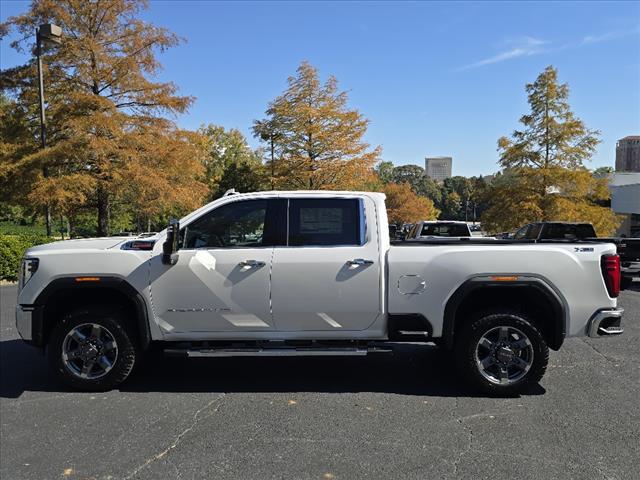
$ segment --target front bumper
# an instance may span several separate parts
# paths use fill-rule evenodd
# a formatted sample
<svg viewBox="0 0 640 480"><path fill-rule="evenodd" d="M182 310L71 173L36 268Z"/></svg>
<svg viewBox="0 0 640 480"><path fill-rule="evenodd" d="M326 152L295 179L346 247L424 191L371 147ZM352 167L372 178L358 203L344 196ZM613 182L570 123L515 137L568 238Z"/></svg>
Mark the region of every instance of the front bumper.
<svg viewBox="0 0 640 480"><path fill-rule="evenodd" d="M613 308L611 309L606 309L596 312L588 322L587 331L589 337L598 337L623 334L624 330L622 326L622 317L625 309L620 308Z"/></svg>
<svg viewBox="0 0 640 480"><path fill-rule="evenodd" d="M32 319L34 308L31 306L16 305L16 325L18 332L20 336L23 340L28 341L32 340Z"/></svg>
<svg viewBox="0 0 640 480"><path fill-rule="evenodd" d="M42 313L43 307L39 305L17 305L15 310L16 314L16 327L21 338L26 342L32 345L42 346Z"/></svg>

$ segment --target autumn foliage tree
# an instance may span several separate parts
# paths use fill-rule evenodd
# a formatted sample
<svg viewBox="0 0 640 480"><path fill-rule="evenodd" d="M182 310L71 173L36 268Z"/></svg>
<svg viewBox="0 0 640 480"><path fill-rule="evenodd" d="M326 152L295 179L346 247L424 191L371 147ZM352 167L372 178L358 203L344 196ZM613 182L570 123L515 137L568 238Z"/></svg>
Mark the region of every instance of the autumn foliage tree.
<svg viewBox="0 0 640 480"><path fill-rule="evenodd" d="M21 37L11 45L19 51L25 52L31 49L36 25L53 22L63 28L63 40L60 46L47 52L44 60L47 97L48 149L10 153L3 157L2 182L10 182L23 175L35 175L34 183L25 199L31 203L55 205L59 211L71 216L79 209L92 208L97 214L97 231L101 236L109 233L110 212L116 202L125 202L137 214L151 216L172 210L189 209L198 205L206 192L206 187L195 179L202 174L202 149L197 135L179 129L166 117L185 112L192 102L192 98L178 95L175 84L152 81L161 68L155 54L177 44L180 40L168 31L139 19L140 10L146 7L146 2L119 0L88 2L84 0L35 0L26 14L9 18L0 30L4 33L16 28ZM25 65L2 72L2 89L11 95L23 115L33 117L37 103L36 65L31 61ZM36 132L36 121L31 118L32 131ZM41 175L44 166L49 172L48 176ZM36 133L32 133L32 142L36 144Z"/></svg>
<svg viewBox="0 0 640 480"><path fill-rule="evenodd" d="M399 184L393 183L389 183L384 186L383 192L386 194L386 206L389 223L394 224L411 223L422 220L431 220L436 219L439 213L430 199L418 195L413 191L408 183L403 183Z"/></svg>
<svg viewBox="0 0 640 480"><path fill-rule="evenodd" d="M266 112L268 118L254 123L254 134L269 144L269 151L273 150L274 165L273 170L274 183L276 187L299 189L358 189L373 178L373 166L380 153L380 148L371 149L363 139L369 122L356 110L347 108L348 93L339 91L337 80L332 75L324 84L320 81L317 69L305 62L298 67L296 75L288 78L288 89L270 103Z"/></svg>
<svg viewBox="0 0 640 480"><path fill-rule="evenodd" d="M504 176L494 181L486 193L490 206L481 219L491 232L511 230L527 222L558 220L592 222L600 234L610 234L619 223L614 213L604 205L609 198L606 181L595 179L583 164L592 157L599 140L597 131L588 129L581 120L575 117L568 104L569 88L567 84L558 84L557 70L549 65L537 78L535 82L526 86L530 112L521 117L522 129L514 131L511 138L503 137L498 140L499 162L503 169Z"/></svg>

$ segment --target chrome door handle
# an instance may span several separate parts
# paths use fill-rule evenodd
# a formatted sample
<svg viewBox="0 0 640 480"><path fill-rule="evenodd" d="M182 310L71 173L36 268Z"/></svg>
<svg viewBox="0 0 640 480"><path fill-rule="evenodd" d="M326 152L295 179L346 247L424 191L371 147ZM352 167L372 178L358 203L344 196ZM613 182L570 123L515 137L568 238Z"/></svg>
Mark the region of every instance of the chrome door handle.
<svg viewBox="0 0 640 480"><path fill-rule="evenodd" d="M349 260L348 259L347 264L356 266L365 265L370 265L374 263L373 260L369 260L360 258L355 258L357 259Z"/></svg>
<svg viewBox="0 0 640 480"><path fill-rule="evenodd" d="M265 266L265 262L253 260L246 260L241 262L238 264L242 267L255 267L257 268Z"/></svg>

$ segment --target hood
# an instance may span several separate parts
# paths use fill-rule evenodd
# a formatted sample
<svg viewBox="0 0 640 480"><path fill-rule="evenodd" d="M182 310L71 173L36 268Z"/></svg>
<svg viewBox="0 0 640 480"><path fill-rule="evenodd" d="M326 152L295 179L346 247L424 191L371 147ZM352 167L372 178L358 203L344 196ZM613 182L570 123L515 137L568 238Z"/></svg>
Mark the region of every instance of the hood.
<svg viewBox="0 0 640 480"><path fill-rule="evenodd" d="M116 247L125 241L134 239L136 237L106 237L102 238L77 239L58 241L32 247L27 251L26 255L34 255L42 252L47 253L56 251L79 250L102 250Z"/></svg>

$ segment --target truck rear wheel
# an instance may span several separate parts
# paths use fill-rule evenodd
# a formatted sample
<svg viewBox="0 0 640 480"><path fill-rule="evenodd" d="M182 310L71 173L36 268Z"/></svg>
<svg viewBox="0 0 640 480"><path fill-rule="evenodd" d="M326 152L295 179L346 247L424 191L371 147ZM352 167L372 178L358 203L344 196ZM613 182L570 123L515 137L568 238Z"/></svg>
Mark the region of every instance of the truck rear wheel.
<svg viewBox="0 0 640 480"><path fill-rule="evenodd" d="M76 389L86 391L105 391L113 388L124 381L132 371L136 358L136 349L130 332L125 327L125 319L119 314L104 308L93 307L80 309L66 315L54 326L47 349L48 358L57 376L65 383Z"/></svg>
<svg viewBox="0 0 640 480"><path fill-rule="evenodd" d="M533 323L523 314L505 310L495 310L482 313L466 324L456 333L455 354L460 372L472 386L491 395L504 396L514 395L524 392L532 385L538 383L544 374L548 363L549 350L543 336Z"/></svg>

